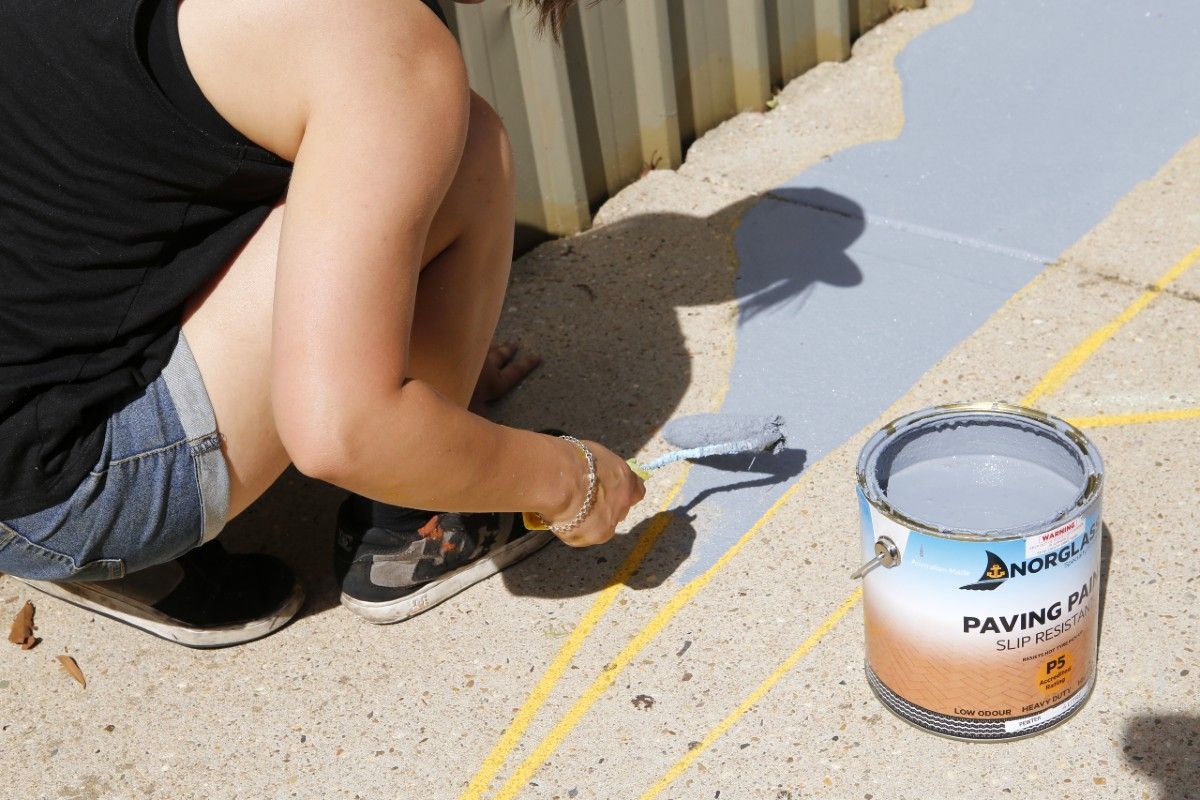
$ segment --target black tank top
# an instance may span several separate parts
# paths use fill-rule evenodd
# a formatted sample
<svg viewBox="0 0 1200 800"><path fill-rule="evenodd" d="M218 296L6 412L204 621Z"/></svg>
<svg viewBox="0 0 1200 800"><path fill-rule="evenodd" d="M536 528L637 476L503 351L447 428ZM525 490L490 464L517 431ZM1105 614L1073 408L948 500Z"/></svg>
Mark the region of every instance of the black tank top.
<svg viewBox="0 0 1200 800"><path fill-rule="evenodd" d="M184 303L212 278L257 228L283 194L291 173L290 163L253 144L231 127L208 103L186 67L178 37L175 0L0 0L0 271L0 520L21 517L65 500L99 458L106 418L134 398L160 374L177 341ZM443 19L436 0L421 0Z"/></svg>
<svg viewBox="0 0 1200 800"><path fill-rule="evenodd" d="M286 190L291 164L252 143L230 126L206 100L187 68L178 39L176 0L0 0L0 271L0 520L24 516L66 499L98 459L106 418L134 398L159 375L176 343L185 302L213 277L257 228ZM421 0L444 21L437 0Z"/></svg>
<svg viewBox="0 0 1200 800"><path fill-rule="evenodd" d="M244 140L228 127L197 122L175 105L146 68L144 40L149 9L142 0L0 0L0 207L0 519L20 517L66 499L98 458L106 417L133 398L160 373L177 340L182 307L248 239L286 189L291 164Z"/></svg>

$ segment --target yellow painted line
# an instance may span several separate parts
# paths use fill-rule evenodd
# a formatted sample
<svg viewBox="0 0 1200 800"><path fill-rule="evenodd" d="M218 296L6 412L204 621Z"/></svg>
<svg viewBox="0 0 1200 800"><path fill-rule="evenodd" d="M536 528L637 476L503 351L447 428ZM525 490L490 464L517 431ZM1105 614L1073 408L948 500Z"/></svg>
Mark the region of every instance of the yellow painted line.
<svg viewBox="0 0 1200 800"><path fill-rule="evenodd" d="M1189 270L1200 258L1200 245L1168 270L1149 288L1143 292L1113 320L1095 331L1051 368L1023 400L1024 404L1031 404L1056 391L1107 341L1121 328L1131 320L1168 286Z"/></svg>
<svg viewBox="0 0 1200 800"><path fill-rule="evenodd" d="M604 669L531 753L526 757L496 794L493 800L512 800L536 772L557 749L591 707L597 702L644 647L656 637L669 622L739 552L798 490L805 482L806 474L793 483L741 538L706 571L695 578L678 591Z"/></svg>
<svg viewBox="0 0 1200 800"><path fill-rule="evenodd" d="M741 704L716 725L699 743L682 757L648 790L641 796L640 800L653 800L688 768L695 760L765 696L781 679L825 637L862 598L863 591L861 585L811 633L805 641L743 700Z"/></svg>
<svg viewBox="0 0 1200 800"><path fill-rule="evenodd" d="M830 631L862 597L861 584L828 618L733 711L708 733L701 742L678 761L642 796L640 800L652 800L683 773L700 754L719 738L755 705ZM1200 258L1200 246L1169 270L1153 285L1111 322L1097 330L1055 365L1023 399L1023 404L1030 404L1062 385L1122 326L1143 310L1165 287L1178 278ZM1079 427L1125 424L1200 417L1200 409L1183 409L1174 411L1151 412L1074 419L1072 423ZM784 497L799 486L798 481Z"/></svg>
<svg viewBox="0 0 1200 800"><path fill-rule="evenodd" d="M493 800L512 800L547 759L553 754L582 718L615 681L616 677L666 625L745 545L801 486L803 475L763 515L746 534L705 572L680 589L655 616L626 646L595 680L537 746L521 763L495 796ZM1199 246L1168 271L1115 319L1092 334L1057 363L1023 399L1023 404L1030 404L1059 387L1075 373L1105 341L1149 304L1165 287L1185 273L1200 257ZM502 760L492 771L493 776L502 764Z"/></svg>
<svg viewBox="0 0 1200 800"><path fill-rule="evenodd" d="M1079 428L1091 428L1143 424L1170 421L1177 421L1195 419L1200 419L1200 407L1121 414L1111 414L1070 418L1069 422Z"/></svg>
<svg viewBox="0 0 1200 800"><path fill-rule="evenodd" d="M687 770L700 754L724 734L771 690L846 614L862 597L861 585L822 624L816 631L743 700L741 704L708 733L700 743L681 758L647 791L641 796L641 800L652 800ZM1149 304L1164 288L1183 274L1200 258L1200 246L1169 270L1149 289L1144 292L1114 320L1096 331L1056 364L1026 396L1022 402L1029 404L1059 388L1095 353L1098 348ZM1135 424L1171 420L1200 418L1200 408L1076 418L1071 423L1079 427Z"/></svg>
<svg viewBox="0 0 1200 800"><path fill-rule="evenodd" d="M658 513L615 572L608 586L604 589L581 619L531 692L507 729L488 755L461 796L461 800L479 800L511 753L586 639L615 600L621 589L639 566L674 516L667 511L685 484L691 466L687 463L682 474L665 499Z"/></svg>
<svg viewBox="0 0 1200 800"><path fill-rule="evenodd" d="M576 626L572 633L514 718L471 781L459 800L480 800L494 777L501 768L536 714L545 703L554 687L561 678L585 640L614 602L619 591L640 565L671 520L671 515L665 513L684 486L691 467L689 462L679 480L672 489L659 512L659 518L649 527L618 569L611 582ZM725 237L727 250L734 264L739 262L734 240L743 216L738 215L731 223ZM726 370L715 405L719 409L729 388L729 370ZM731 353L737 347L736 332L730 332ZM730 354L730 366L733 358Z"/></svg>
<svg viewBox="0 0 1200 800"><path fill-rule="evenodd" d="M632 660L666 625L748 542L802 485L803 477L787 490L733 546L704 573L685 585L626 646L518 767L495 795L493 800L512 800L539 768L557 749L591 707L595 704ZM1092 334L1057 363L1023 399L1022 403L1031 404L1057 389L1077 371L1098 348L1141 311L1165 288L1185 273L1200 257L1199 246L1169 270L1112 321ZM557 659L530 697L532 708L523 708L517 718L524 718L524 724L514 736L508 736L517 726L516 719L502 741L511 740L501 755L499 743L480 771L491 770L486 781L473 780L462 800L479 798L513 748L580 645L613 601L621 582L617 582L608 588L615 591L587 626L583 620L571 638L562 650L566 650L575 642L574 648L560 666ZM626 563L634 561L632 552ZM593 610L605 600L601 597Z"/></svg>

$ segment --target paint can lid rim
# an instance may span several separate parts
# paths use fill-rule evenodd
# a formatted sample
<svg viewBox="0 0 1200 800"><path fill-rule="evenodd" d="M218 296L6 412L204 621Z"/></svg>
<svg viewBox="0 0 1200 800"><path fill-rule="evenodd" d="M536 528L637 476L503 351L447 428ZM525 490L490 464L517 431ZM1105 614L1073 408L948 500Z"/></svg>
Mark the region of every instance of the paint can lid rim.
<svg viewBox="0 0 1200 800"><path fill-rule="evenodd" d="M873 435L863 447L858 461L856 473L858 488L868 502L887 517L911 530L927 533L944 538L992 542L1020 539L1039 534L1071 518L1087 511L1100 497L1103 481L1103 462L1098 450L1083 432L1064 420L1039 410L1001 401L951 403L934 406L909 413L889 422ZM874 462L885 445L895 441L901 434L924 426L969 419L980 416L1013 417L1061 439L1063 443L1074 450L1085 471L1085 483L1075 503L1051 518L997 531L957 530L943 528L908 516L890 504L871 473Z"/></svg>

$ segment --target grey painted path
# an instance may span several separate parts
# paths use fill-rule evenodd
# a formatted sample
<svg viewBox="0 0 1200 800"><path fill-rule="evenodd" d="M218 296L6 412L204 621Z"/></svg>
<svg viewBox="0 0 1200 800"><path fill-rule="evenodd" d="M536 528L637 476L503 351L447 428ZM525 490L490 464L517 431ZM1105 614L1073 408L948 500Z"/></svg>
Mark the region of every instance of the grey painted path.
<svg viewBox="0 0 1200 800"><path fill-rule="evenodd" d="M906 119L900 138L845 150L775 189L743 218L735 240L741 266L736 288L741 306L736 355L724 410L782 414L788 421L790 451L782 456L695 466L680 497L697 519L694 555L679 577L686 581L711 566L787 488L794 476L862 429L1062 251L1098 223L1135 184L1148 178L1200 129L1200 3L1182 1L1145 3L979 0L969 12L919 37L898 58ZM741 490L711 491L744 481Z"/></svg>

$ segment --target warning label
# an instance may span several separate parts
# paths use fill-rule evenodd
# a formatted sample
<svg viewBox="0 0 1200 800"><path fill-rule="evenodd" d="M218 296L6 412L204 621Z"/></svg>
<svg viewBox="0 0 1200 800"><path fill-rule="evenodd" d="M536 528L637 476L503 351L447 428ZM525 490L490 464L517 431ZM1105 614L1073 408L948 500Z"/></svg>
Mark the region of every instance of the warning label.
<svg viewBox="0 0 1200 800"><path fill-rule="evenodd" d="M1036 536L1032 536L1026 539L1026 559L1058 549L1072 541L1083 532L1085 523L1083 517L1078 517L1072 521L1050 531Z"/></svg>

